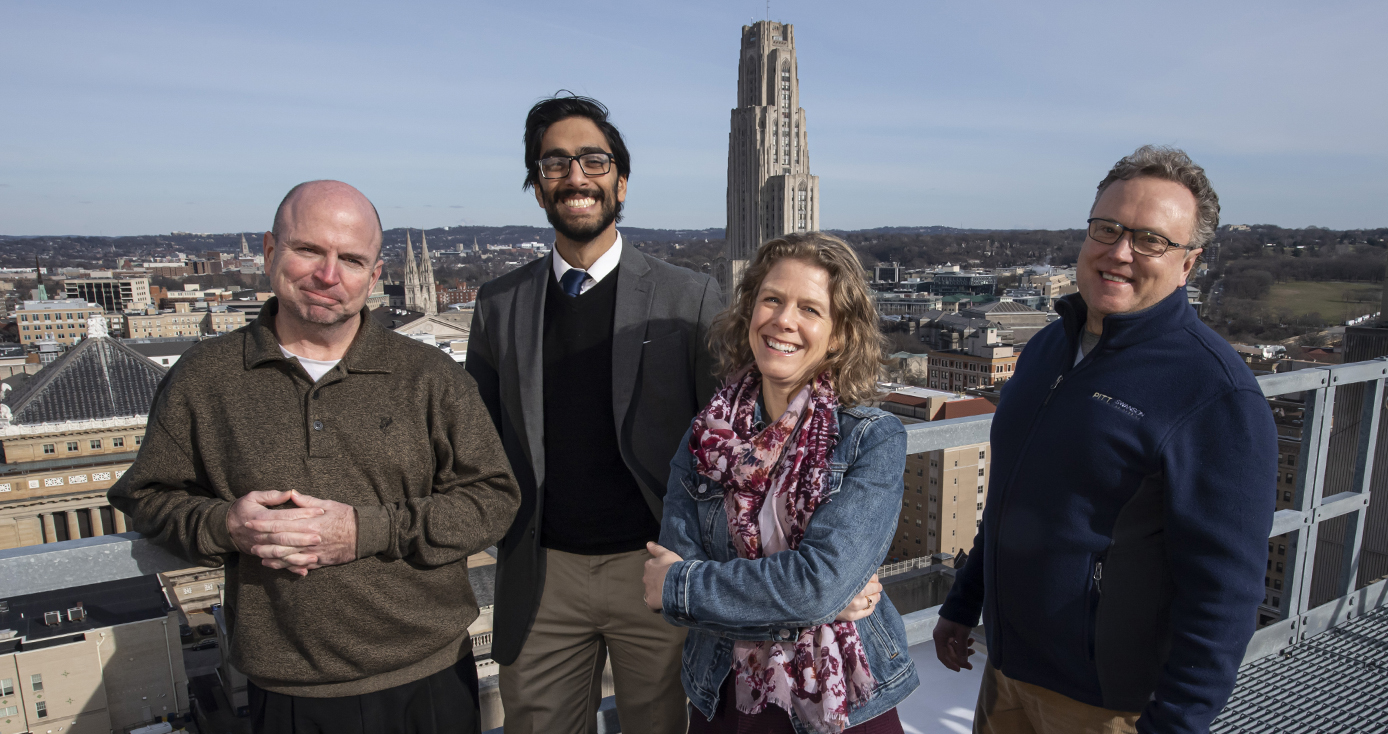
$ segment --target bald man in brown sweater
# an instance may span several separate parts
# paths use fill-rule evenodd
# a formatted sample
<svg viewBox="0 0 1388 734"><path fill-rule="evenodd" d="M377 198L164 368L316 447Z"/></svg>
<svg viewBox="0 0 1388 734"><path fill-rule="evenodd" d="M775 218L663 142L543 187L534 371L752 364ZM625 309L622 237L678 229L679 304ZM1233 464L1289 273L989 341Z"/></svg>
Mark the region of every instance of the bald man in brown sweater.
<svg viewBox="0 0 1388 734"><path fill-rule="evenodd" d="M466 558L500 539L519 507L519 493L494 427L469 375L441 351L377 326L363 305L381 270L381 228L376 211L360 192L337 181L303 183L285 196L263 247L275 295L254 323L225 336L199 343L170 370L157 394L141 450L133 466L110 491L110 503L134 519L134 529L197 564L226 566L230 659L248 678L253 728L259 734L302 732L479 732L477 681L467 626L479 615L466 570Z"/></svg>

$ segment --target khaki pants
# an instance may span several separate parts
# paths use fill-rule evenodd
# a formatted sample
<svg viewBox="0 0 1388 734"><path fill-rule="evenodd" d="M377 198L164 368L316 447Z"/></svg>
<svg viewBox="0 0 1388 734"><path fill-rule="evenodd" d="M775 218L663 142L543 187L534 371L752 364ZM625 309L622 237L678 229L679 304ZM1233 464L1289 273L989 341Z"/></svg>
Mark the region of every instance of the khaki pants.
<svg viewBox="0 0 1388 734"><path fill-rule="evenodd" d="M519 657L512 665L500 667L499 682L507 734L595 734L604 662L610 653L618 717L625 734L685 734L687 727L687 701L679 678L686 629L667 624L660 614L650 612L642 600L644 562L650 555L643 550L611 555L583 556L546 549L546 579L539 610Z"/></svg>
<svg viewBox="0 0 1388 734"><path fill-rule="evenodd" d="M1135 724L1141 713L1108 710L1082 703L1048 689L1011 679L1000 673L989 662L985 667L974 719L974 734L1136 734Z"/></svg>

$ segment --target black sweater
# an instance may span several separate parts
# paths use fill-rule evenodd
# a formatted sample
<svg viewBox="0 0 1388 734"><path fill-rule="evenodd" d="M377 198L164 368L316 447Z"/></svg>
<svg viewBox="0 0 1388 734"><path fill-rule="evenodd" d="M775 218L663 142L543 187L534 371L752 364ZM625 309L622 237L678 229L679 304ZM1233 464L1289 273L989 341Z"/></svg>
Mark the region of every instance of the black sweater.
<svg viewBox="0 0 1388 734"><path fill-rule="evenodd" d="M567 296L551 274L547 291L544 319L543 354L545 478L541 544L548 548L576 554L595 555L637 551L658 537L660 527L620 454L613 405L612 359L615 300L618 272L613 270L588 291L576 297Z"/></svg>

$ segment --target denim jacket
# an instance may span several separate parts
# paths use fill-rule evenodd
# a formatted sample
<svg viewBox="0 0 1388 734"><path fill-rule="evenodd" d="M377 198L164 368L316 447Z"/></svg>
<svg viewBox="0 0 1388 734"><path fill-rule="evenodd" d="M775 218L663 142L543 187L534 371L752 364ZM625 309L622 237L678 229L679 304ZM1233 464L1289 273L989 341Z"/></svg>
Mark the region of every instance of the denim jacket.
<svg viewBox="0 0 1388 734"><path fill-rule="evenodd" d="M721 485L695 473L687 432L673 461L665 499L660 544L685 559L670 566L662 592L663 617L670 623L691 628L684 647L681 677L686 694L701 713L710 718L717 709L721 688L731 669L734 640L793 640L802 628L830 623L863 588L885 558L896 529L903 495L906 437L901 421L878 408L855 407L838 409L839 440L831 458L830 497L816 509L799 548L756 560L740 559L731 543ZM849 713L850 726L859 724L895 707L920 684L909 653L903 622L885 593L872 614L856 623L876 686L868 700ZM792 720L798 733L811 731L798 720Z"/></svg>

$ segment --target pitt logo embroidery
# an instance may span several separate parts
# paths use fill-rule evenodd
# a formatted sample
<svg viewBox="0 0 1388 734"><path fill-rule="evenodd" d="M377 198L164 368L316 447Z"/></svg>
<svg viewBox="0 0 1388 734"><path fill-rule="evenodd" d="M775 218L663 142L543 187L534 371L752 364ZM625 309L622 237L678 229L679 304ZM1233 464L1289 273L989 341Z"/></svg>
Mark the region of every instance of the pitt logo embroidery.
<svg viewBox="0 0 1388 734"><path fill-rule="evenodd" d="M1140 410L1118 399L1103 394L1098 392L1094 392L1092 397L1134 418L1140 419L1146 415Z"/></svg>

